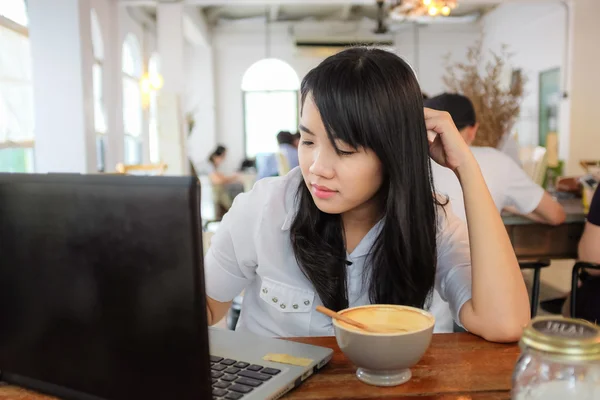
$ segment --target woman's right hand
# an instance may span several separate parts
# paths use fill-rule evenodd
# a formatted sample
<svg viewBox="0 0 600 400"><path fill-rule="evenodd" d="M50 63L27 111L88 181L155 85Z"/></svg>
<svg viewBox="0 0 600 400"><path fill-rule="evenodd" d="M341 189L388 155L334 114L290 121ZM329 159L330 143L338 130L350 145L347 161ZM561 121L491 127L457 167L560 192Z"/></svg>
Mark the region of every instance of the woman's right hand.
<svg viewBox="0 0 600 400"><path fill-rule="evenodd" d="M425 121L426 125L429 144L429 151L432 159L442 166L449 168L456 172L459 168L472 162L474 158L467 144L456 127L449 113L428 108L424 108Z"/></svg>

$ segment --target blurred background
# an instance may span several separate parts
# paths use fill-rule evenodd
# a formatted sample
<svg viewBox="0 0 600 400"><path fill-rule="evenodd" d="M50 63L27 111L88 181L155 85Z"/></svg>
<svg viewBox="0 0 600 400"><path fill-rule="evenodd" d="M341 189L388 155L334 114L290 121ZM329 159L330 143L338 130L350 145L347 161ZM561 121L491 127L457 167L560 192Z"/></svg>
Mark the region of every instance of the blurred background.
<svg viewBox="0 0 600 400"><path fill-rule="evenodd" d="M362 44L384 48L403 57L414 69L426 98L448 91L465 94L474 102L481 126L480 145L502 148L510 140L518 160L533 180L552 190L558 176L575 176L599 170L600 148L598 113L600 86L600 3L596 0L163 0L0 0L0 172L30 173L63 172L179 175L196 174L202 183L205 228L219 220L237 194L249 190L257 179L285 174L297 164L297 129L299 118L299 86L304 75L326 57L350 46ZM553 279L560 285L563 275Z"/></svg>

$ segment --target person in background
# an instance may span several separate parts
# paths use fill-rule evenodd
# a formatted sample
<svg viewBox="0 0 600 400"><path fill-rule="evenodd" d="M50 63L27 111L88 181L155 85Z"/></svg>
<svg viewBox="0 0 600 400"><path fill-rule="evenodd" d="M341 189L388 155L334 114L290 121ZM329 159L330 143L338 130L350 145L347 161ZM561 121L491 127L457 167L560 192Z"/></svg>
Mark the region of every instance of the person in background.
<svg viewBox="0 0 600 400"><path fill-rule="evenodd" d="M209 156L208 161L203 169L203 173L208 176L212 185L213 200L216 206L221 210L220 213L226 212L231 207L234 196L243 191L243 187L239 174L226 175L219 171L219 167L222 165L227 153L226 146L218 145L214 151Z"/></svg>
<svg viewBox="0 0 600 400"><path fill-rule="evenodd" d="M218 145L214 151L210 154L205 172L209 177L213 185L223 185L236 182L239 182L239 176L236 174L227 176L219 171L219 168L222 164L227 154L227 150L225 146Z"/></svg>
<svg viewBox="0 0 600 400"><path fill-rule="evenodd" d="M503 137L498 144L497 149L508 156L510 158L519 166L522 167L522 164L519 153L519 146L515 138L511 135L507 133Z"/></svg>
<svg viewBox="0 0 600 400"><path fill-rule="evenodd" d="M426 107L446 112L451 116L461 135L470 146L471 152L479 164L482 174L498 212L505 209L522 214L533 220L547 224L557 225L565 221L565 213L562 206L558 203L542 188L532 181L522 168L506 155L499 150L489 147L481 147L471 146L477 132L478 126L473 105L467 97L457 94L450 94L446 93L423 101ZM434 185L437 192L448 197L454 212L461 220L466 220L467 215L463 198L463 191L456 175L449 169L443 167L432 161L431 163ZM434 301L440 308L437 312L442 316L437 322L447 330L453 330L453 321L447 317L449 313L441 311L449 306L438 300L439 294L436 290L433 295Z"/></svg>
<svg viewBox="0 0 600 400"><path fill-rule="evenodd" d="M300 142L301 138L301 134L299 132L295 132L297 133L293 134L293 144L296 149L300 148L299 147Z"/></svg>
<svg viewBox="0 0 600 400"><path fill-rule="evenodd" d="M359 47L348 49L327 58L305 76L301 85L299 166L285 176L258 181L252 191L238 196L220 225L205 258L205 275L208 321L212 326L225 315L235 297L244 291L244 299L237 330L247 330L265 336L320 336L334 334L332 320L316 311L317 304L336 311L365 304L399 304L428 309L434 287L451 305L451 316L469 331L490 341L509 342L518 340L530 318L527 291L511 244L476 161L451 119L446 113L424 108L419 85L411 67L394 53L379 49ZM432 187L430 157L453 171L459 177L465 196L469 230Z"/></svg>
<svg viewBox="0 0 600 400"><path fill-rule="evenodd" d="M286 159L288 163L289 169L291 170L299 166L298 155L298 148L294 144L294 135L287 131L280 131L277 136L277 140L279 147L279 151L283 154Z"/></svg>
<svg viewBox="0 0 600 400"><path fill-rule="evenodd" d="M498 211L505 209L521 214L534 221L552 225L558 225L564 222L566 216L563 207L557 202L541 187L532 181L522 168L505 154L495 148L470 146L471 150L479 164L483 175ZM477 133L478 125L474 109L470 100L463 95L446 93L429 99L424 102L425 106L434 109L448 112L465 140L470 145L474 140ZM454 212L462 219L466 218L462 190L458 180L451 171L432 162L433 177L436 190L440 193L448 196L452 203Z"/></svg>
<svg viewBox="0 0 600 400"><path fill-rule="evenodd" d="M576 307L576 318L582 318L597 323L600 321L600 270L588 269L580 275L581 281L577 292ZM595 191L590 207L583 233L578 246L578 259L582 261L596 264L600 264L600 185ZM570 296L567 296L563 309L563 314L570 317Z"/></svg>
<svg viewBox="0 0 600 400"><path fill-rule="evenodd" d="M280 131L277 135L277 139L279 151L288 163L289 170L293 169L299 165L298 158L298 149L296 144L294 135L287 131ZM264 154L259 154L256 161L257 171L257 180L268 177L272 177L279 176L279 164L277 154L273 153L266 153Z"/></svg>

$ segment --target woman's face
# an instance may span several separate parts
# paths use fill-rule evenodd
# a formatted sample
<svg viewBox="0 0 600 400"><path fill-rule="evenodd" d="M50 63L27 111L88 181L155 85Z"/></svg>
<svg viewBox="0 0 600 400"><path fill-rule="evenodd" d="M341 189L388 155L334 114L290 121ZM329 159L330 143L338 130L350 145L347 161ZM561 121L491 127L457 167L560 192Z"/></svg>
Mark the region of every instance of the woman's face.
<svg viewBox="0 0 600 400"><path fill-rule="evenodd" d="M224 160L226 155L226 152L224 152L220 155L217 155L213 157L213 162L215 166L216 167L220 166Z"/></svg>
<svg viewBox="0 0 600 400"><path fill-rule="evenodd" d="M338 154L329 139L318 110L310 94L304 102L300 126L301 137L299 149L299 162L305 183L310 191L317 207L323 212L331 214L340 214L369 206L377 193L382 184L383 174L381 162L374 152L363 148L355 149L339 139L336 143L338 149L344 154Z"/></svg>

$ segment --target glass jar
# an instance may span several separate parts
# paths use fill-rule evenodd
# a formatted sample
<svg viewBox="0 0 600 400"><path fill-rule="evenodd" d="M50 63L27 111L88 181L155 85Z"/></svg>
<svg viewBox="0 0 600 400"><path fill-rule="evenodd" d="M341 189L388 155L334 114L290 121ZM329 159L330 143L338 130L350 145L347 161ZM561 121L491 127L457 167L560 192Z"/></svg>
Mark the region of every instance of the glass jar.
<svg viewBox="0 0 600 400"><path fill-rule="evenodd" d="M521 350L521 355L514 370L512 396L512 400L563 400L567 399L588 400L600 400L600 328L586 321L555 317L541 317L534 319L524 331L520 344Z"/></svg>

